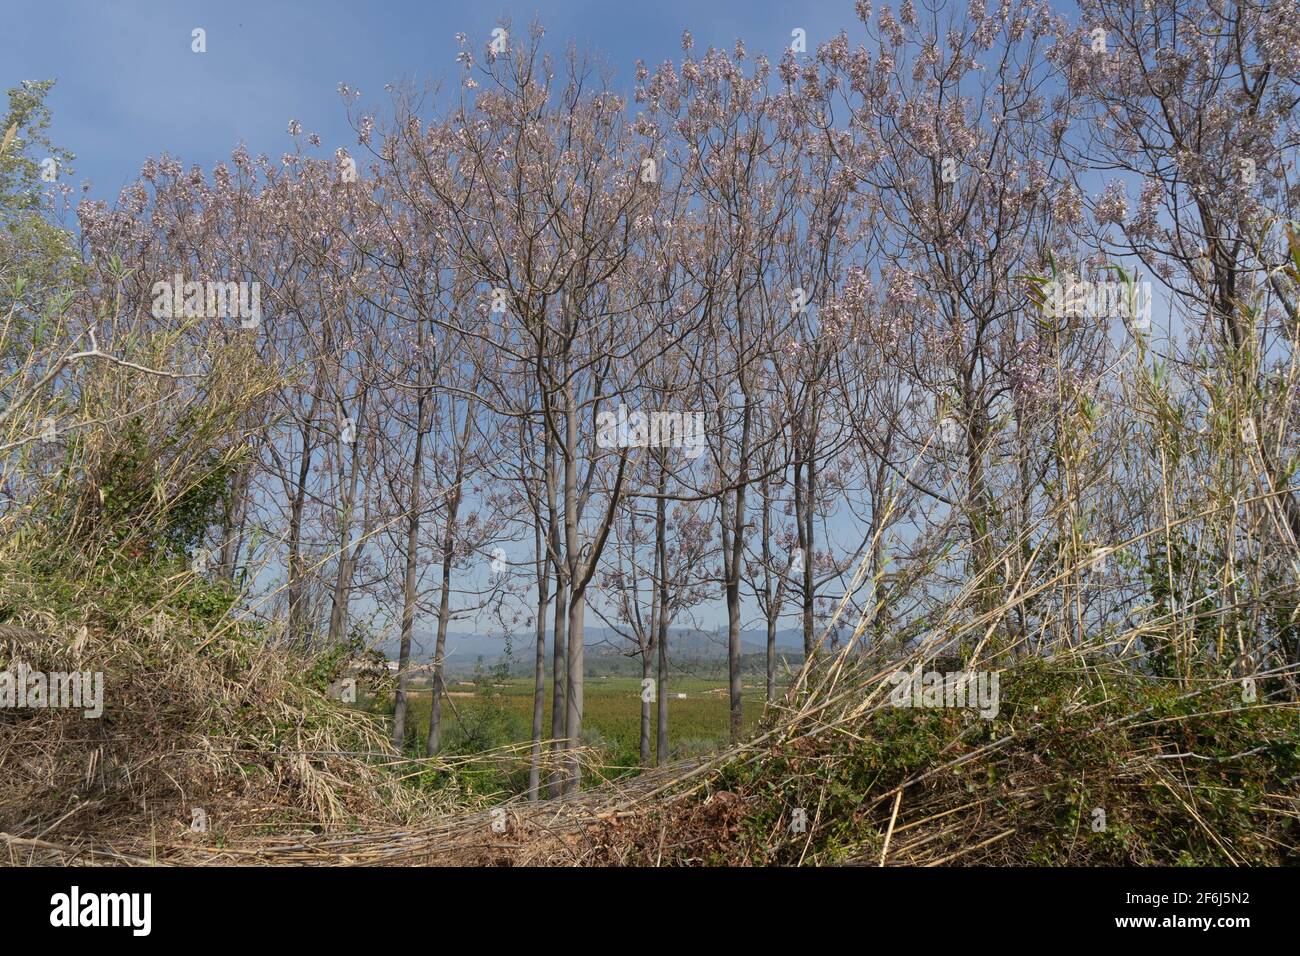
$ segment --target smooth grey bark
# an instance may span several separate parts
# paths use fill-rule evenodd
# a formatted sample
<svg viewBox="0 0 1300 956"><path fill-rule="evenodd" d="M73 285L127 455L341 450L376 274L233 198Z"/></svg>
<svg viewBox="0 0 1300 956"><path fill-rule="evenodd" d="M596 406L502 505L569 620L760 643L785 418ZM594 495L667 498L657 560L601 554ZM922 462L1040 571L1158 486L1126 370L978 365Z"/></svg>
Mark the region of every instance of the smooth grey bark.
<svg viewBox="0 0 1300 956"><path fill-rule="evenodd" d="M223 515L219 578L234 584L240 555L242 551L245 523L248 507L248 495L253 468L251 463L246 463L239 468L226 500Z"/></svg>
<svg viewBox="0 0 1300 956"><path fill-rule="evenodd" d="M806 456L802 462L796 462L794 470L794 495L798 544L803 557L802 568L802 632L805 661L810 660L814 653L816 641L813 616L814 582L813 552L815 543L814 534L815 490L815 469L812 452L812 439L806 435Z"/></svg>
<svg viewBox="0 0 1300 956"><path fill-rule="evenodd" d="M432 756L439 752L441 740L442 702L445 695L444 676L445 646L450 617L450 587L454 549L454 541L451 528L458 514L459 491L452 497L448 517L448 531L444 537L441 556L441 579L437 631L434 656L432 664L430 721L426 740L425 755Z"/></svg>
<svg viewBox="0 0 1300 956"><path fill-rule="evenodd" d="M291 644L310 650L311 642L306 620L306 574L302 552L302 527L312 459L315 447L312 438L313 424L320 397L319 381L313 391L313 397L301 429L302 452L291 502L287 568L288 620L288 636Z"/></svg>
<svg viewBox="0 0 1300 956"><path fill-rule="evenodd" d="M657 547L658 527L656 523L656 546L654 550L654 562L651 576L650 599L651 604L648 624L642 620L638 607L634 615L634 631L642 673L640 701L639 749L639 766L651 767L651 729L652 713L657 712L657 702L660 698L657 680L653 676L655 647L659 632L658 623L660 619L659 590L658 583L662 578L663 570L660 553ZM631 512L632 532L635 540L637 513L634 507ZM637 561L634 547L632 558L633 575L637 574ZM635 606L640 599L635 595L635 583L632 602Z"/></svg>
<svg viewBox="0 0 1300 956"><path fill-rule="evenodd" d="M560 756L567 747L566 735L568 646L567 639L568 591L562 575L557 568L555 597L553 651L553 686L551 732L552 752ZM552 778L549 795L558 796L563 790L563 772L557 768Z"/></svg>
<svg viewBox="0 0 1300 956"><path fill-rule="evenodd" d="M445 647L450 618L450 591L459 509L463 501L463 484L465 477L465 458L472 431L473 417L467 407L464 425L460 436L453 490L448 502L441 557L442 572L436 642L432 667L430 723L426 740L426 754L433 757L440 748L442 704L444 696L444 679Z"/></svg>
<svg viewBox="0 0 1300 956"><path fill-rule="evenodd" d="M659 494L656 517L657 525L656 541L657 559L660 569L658 584L658 604L660 609L657 621L658 633L656 637L658 662L657 689L656 766L666 766L669 752L668 731L668 616L666 612L668 605L668 595L666 541L666 480L665 473L661 468Z"/></svg>
<svg viewBox="0 0 1300 956"><path fill-rule="evenodd" d="M762 495L761 524L761 558L763 573L762 608L764 612L766 627L766 700L770 703L775 699L775 672L777 617L777 612L774 606L771 576L771 497L768 489L769 485L766 481L761 485Z"/></svg>
<svg viewBox="0 0 1300 956"><path fill-rule="evenodd" d="M544 548L545 528L543 524L539 505L535 518L535 544L538 596L535 637L534 694L532 722L528 800L536 802L540 795L540 777L541 747L545 699L545 680L546 658L545 646L546 618L549 607L549 579L551 559L549 550Z"/></svg>
<svg viewBox="0 0 1300 956"><path fill-rule="evenodd" d="M585 598L582 592L574 590L570 596L568 616L569 640L567 668L568 684L566 702L566 748L570 756L567 766L565 792L576 792L581 782L581 762L577 752L582 745L583 698L584 686L584 626Z"/></svg>
<svg viewBox="0 0 1300 956"><path fill-rule="evenodd" d="M349 544L361 469L358 463L360 452L360 433L353 441L353 448L341 511L338 545L338 557L332 600L327 646L331 648L335 647L343 640L346 631L351 592L357 563L364 544L365 535L354 545ZM358 412L357 427L359 433L365 421L368 401L368 391L363 391ZM342 438L337 440L339 455L339 466L342 470Z"/></svg>
<svg viewBox="0 0 1300 956"><path fill-rule="evenodd" d="M547 452L545 460L550 558L555 579L552 682L552 705L550 735L552 753L558 756L564 751L565 722L567 693L567 598L566 573L562 558L560 528L557 494L553 439L548 428ZM548 790L550 797L558 796L562 790L562 773L557 770L552 776Z"/></svg>
<svg viewBox="0 0 1300 956"><path fill-rule="evenodd" d="M661 696L656 683L650 686L656 687L652 700L643 692L641 696L640 732L639 737L639 762L642 767L650 767L651 751L650 739L652 707L656 707ZM653 659L651 655L644 652L641 656L642 672L642 689L646 687L645 681L652 680Z"/></svg>
<svg viewBox="0 0 1300 956"><path fill-rule="evenodd" d="M570 582L568 624L568 645L565 737L567 754L565 792L576 792L581 785L581 762L578 752L582 746L585 592L595 570L614 522L626 474L627 453L621 454L607 509L603 515L595 539L581 547L579 540L579 522L577 448L577 416L570 385L565 385L564 520L566 557Z"/></svg>
<svg viewBox="0 0 1300 956"><path fill-rule="evenodd" d="M565 550L571 586L568 598L568 640L566 670L567 676L565 722L566 773L564 792L575 792L581 784L581 765L576 751L581 747L584 679L584 644L583 617L585 603L579 566L578 500L577 477L577 415L570 384L565 385L565 443L563 487Z"/></svg>
<svg viewBox="0 0 1300 956"><path fill-rule="evenodd" d="M742 702L740 585L743 554L747 477L751 432L751 405L746 392L736 486L731 497L731 507L722 509L722 523L725 599L728 616L729 731L731 741L739 741L743 728ZM742 392L745 385L742 374Z"/></svg>
<svg viewBox="0 0 1300 956"><path fill-rule="evenodd" d="M399 750L404 744L407 703L406 686L417 598L416 571L418 557L420 518L419 498L422 479L424 433L428 430L428 393L422 390L417 400L417 420L414 452L411 470L411 490L406 518L405 567L398 675L394 714L393 743Z"/></svg>

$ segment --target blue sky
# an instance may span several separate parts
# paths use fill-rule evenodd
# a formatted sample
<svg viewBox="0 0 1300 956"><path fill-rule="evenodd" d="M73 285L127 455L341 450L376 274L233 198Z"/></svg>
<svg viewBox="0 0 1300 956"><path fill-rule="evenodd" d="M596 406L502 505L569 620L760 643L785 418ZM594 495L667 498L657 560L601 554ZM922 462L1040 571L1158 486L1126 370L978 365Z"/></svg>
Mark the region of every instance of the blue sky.
<svg viewBox="0 0 1300 956"><path fill-rule="evenodd" d="M860 30L851 0L816 0L800 3L759 0L664 0L609 3L550 0L488 0L484 4L430 0L396 0L370 3L338 0L224 0L220 2L123 2L43 0L7 14L0 44L5 89L21 81L54 78L52 140L76 154L74 182L92 181L91 196L113 202L122 186L134 179L146 157L167 151L187 162L210 167L243 139L251 152L277 157L292 146L285 127L292 118L322 137L324 149L355 145L336 88L341 81L363 92L362 105L382 105L385 83L457 77L455 33L464 31L481 52L499 19L508 16L517 32L536 17L547 27L547 47L560 54L570 42L606 58L619 88L630 91L637 58L653 63L681 57L680 32L689 27L700 50L710 44L729 47L741 36L750 52L778 57L796 26L806 30L809 50L843 28L856 40ZM206 30L207 53L191 52L191 30Z"/></svg>

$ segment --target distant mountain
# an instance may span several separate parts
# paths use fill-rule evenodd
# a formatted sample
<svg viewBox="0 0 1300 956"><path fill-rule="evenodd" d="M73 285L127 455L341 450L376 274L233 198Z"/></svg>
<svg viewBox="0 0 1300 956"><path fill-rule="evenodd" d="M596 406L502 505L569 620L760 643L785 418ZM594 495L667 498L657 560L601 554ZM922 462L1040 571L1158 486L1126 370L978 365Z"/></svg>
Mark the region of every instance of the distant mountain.
<svg viewBox="0 0 1300 956"><path fill-rule="evenodd" d="M473 665L480 657L487 666L508 659L513 663L530 662L535 654L534 635L485 635L449 631L446 641L446 658L448 666L457 669ZM710 631L670 628L668 645L670 658L678 662L725 660L727 656L726 630ZM584 629L587 656L623 656L636 646L608 628L588 627ZM437 633L417 630L412 637L412 657L416 662L432 659ZM777 652L802 658L802 632L793 628L777 631ZM741 636L741 655L766 654L766 631L746 629ZM376 647L392 660L398 657L399 639L394 637ZM549 654L551 634L547 633L547 650Z"/></svg>

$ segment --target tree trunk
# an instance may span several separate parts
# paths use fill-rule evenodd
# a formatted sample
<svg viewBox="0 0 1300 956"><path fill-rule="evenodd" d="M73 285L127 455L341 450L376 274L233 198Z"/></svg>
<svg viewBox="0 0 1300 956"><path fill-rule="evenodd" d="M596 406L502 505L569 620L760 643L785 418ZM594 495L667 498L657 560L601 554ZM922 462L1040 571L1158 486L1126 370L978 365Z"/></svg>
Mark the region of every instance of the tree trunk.
<svg viewBox="0 0 1300 956"><path fill-rule="evenodd" d="M742 732L742 699L740 624L740 611L739 580L730 578L726 585L726 602L728 614L728 659L729 681L729 729L730 739L734 742L739 740Z"/></svg>
<svg viewBox="0 0 1300 956"><path fill-rule="evenodd" d="M351 591L355 569L364 538L354 546L350 542L357 489L360 473L357 460L359 451L357 447L358 436L354 441L349 475L341 511L336 576L334 584L327 646L334 649L343 639L346 632ZM363 394L358 418L358 430L365 418L366 398ZM342 469L342 447L338 466Z"/></svg>
<svg viewBox="0 0 1300 956"><path fill-rule="evenodd" d="M565 734L566 725L568 648L566 639L568 607L568 591L565 582L557 569L554 619L552 689L551 750L558 756L566 749ZM563 772L557 769L551 781L550 796L559 796L563 791ZM563 761L556 762L558 768Z"/></svg>
<svg viewBox="0 0 1300 956"><path fill-rule="evenodd" d="M667 765L669 757L668 692L669 683L668 664L668 637L666 620L661 619L657 652L658 660L656 751L656 765L662 767Z"/></svg>
<svg viewBox="0 0 1300 956"><path fill-rule="evenodd" d="M528 800L536 802L540 795L540 775L541 747L545 697L545 667L546 663L545 644L546 619L549 603L548 585L551 562L549 551L544 550L545 530L542 521L539 506L535 526L535 545L537 560L538 601L535 634L535 653L534 696L531 735L530 768L528 791Z"/></svg>
<svg viewBox="0 0 1300 956"><path fill-rule="evenodd" d="M651 713L652 705L656 705L660 696L656 683L651 684L655 689L652 699L645 694L646 681L653 680L652 675L653 661L651 648L646 648L645 652L641 654L642 672L642 684L639 747L639 762L642 767L651 767L650 733L651 725Z"/></svg>
<svg viewBox="0 0 1300 956"><path fill-rule="evenodd" d="M548 452L545 461L548 504L548 521L551 546L550 555L556 583L553 633L552 708L550 733L552 754L559 756L564 749L564 737L567 694L567 647L566 634L568 590L562 556L553 455ZM549 788L549 796L559 796L562 791L562 772L557 770L552 776Z"/></svg>
<svg viewBox="0 0 1300 956"><path fill-rule="evenodd" d="M728 616L729 728L730 738L734 743L740 739L743 727L742 708L740 581L744 539L746 484L745 473L748 461L751 419L748 397L746 397L737 475L737 486L734 492L732 514L724 516L724 526L728 517L731 521L731 529L724 529L725 598Z"/></svg>
<svg viewBox="0 0 1300 956"><path fill-rule="evenodd" d="M291 506L288 551L287 581L288 603L288 627L290 643L309 651L311 643L306 624L306 574L301 550L302 544L302 527L313 446L310 441L308 427L303 434L303 447L294 494Z"/></svg>
<svg viewBox="0 0 1300 956"><path fill-rule="evenodd" d="M771 579L771 498L767 480L761 485L762 497L761 522L761 562L763 570L763 582L762 603L766 624L766 699L770 704L774 699L775 689L776 617Z"/></svg>
<svg viewBox="0 0 1300 956"><path fill-rule="evenodd" d="M666 472L661 468L657 514L656 546L661 570L658 583L658 601L659 607L657 643L658 666L657 691L656 763L660 767L667 765L669 752L668 731L668 593L666 537Z"/></svg>
<svg viewBox="0 0 1300 956"><path fill-rule="evenodd" d="M571 592L569 612L568 684L565 736L570 756L565 792L577 792L581 783L581 760L577 753L582 744L584 642L583 637L585 598L581 593Z"/></svg>
<svg viewBox="0 0 1300 956"><path fill-rule="evenodd" d="M445 646L450 618L450 584L455 553L459 508L463 501L463 483L465 479L465 458L471 435L474 418L468 405L458 444L453 488L446 515L441 557L442 575L435 653L432 665L430 722L426 742L426 755L433 756L440 748L442 701L444 695L444 674Z"/></svg>
<svg viewBox="0 0 1300 956"><path fill-rule="evenodd" d="M252 464L245 464L238 471L226 500L223 516L220 562L218 574L221 579L233 584L242 547L245 517L247 512L249 483L252 472Z"/></svg>
<svg viewBox="0 0 1300 956"><path fill-rule="evenodd" d="M803 572L803 629L806 653L816 649L818 645L814 622L815 574L814 560L815 546L815 527L814 523L816 492L816 474L810 446L806 467L807 484L804 499L803 530L800 536L803 542L804 553Z"/></svg>
<svg viewBox="0 0 1300 956"><path fill-rule="evenodd" d="M404 744L407 701L405 686L409 662L417 598L416 571L418 557L420 518L419 498L422 479L423 442L427 424L428 394L422 391L417 400L417 418L415 444L411 475L411 490L408 504L405 553L405 568L399 659L392 742L400 750Z"/></svg>
<svg viewBox="0 0 1300 956"><path fill-rule="evenodd" d="M568 564L569 590L566 707L565 716L565 737L567 754L565 792L576 792L581 782L581 766L577 751L582 745L584 643L583 618L585 607L581 576L583 571L580 553L577 501L577 415L571 385L565 385L564 505L565 554Z"/></svg>
<svg viewBox="0 0 1300 956"><path fill-rule="evenodd" d="M458 512L459 491L453 495L448 518L448 529L444 539L441 557L442 573L435 652L432 664L430 721L426 742L426 755L434 756L440 748L442 707L444 692L444 668L445 646L450 616L450 584L454 551L453 526Z"/></svg>

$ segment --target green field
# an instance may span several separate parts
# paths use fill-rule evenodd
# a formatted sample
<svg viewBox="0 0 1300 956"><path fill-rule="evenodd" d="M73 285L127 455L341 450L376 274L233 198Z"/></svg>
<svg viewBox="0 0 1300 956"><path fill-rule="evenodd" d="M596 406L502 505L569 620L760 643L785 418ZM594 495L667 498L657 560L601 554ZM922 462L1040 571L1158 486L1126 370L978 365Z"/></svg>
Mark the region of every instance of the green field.
<svg viewBox="0 0 1300 956"><path fill-rule="evenodd" d="M471 754L512 743L527 743L531 738L533 682L523 678L490 679L482 675L476 680L450 679L444 704L444 753ZM589 676L584 687L584 744L598 750L608 773L638 766L641 696L640 678ZM669 688L668 710L670 753L673 759L712 752L728 742L728 705L726 683L706 678L678 677ZM427 733L431 697L427 687L412 687L408 702L407 751L419 753ZM765 692L761 682L745 682L742 695L745 727L750 728L762 714ZM543 733L549 737L552 688L547 681ZM652 753L655 732L653 710L650 727Z"/></svg>

